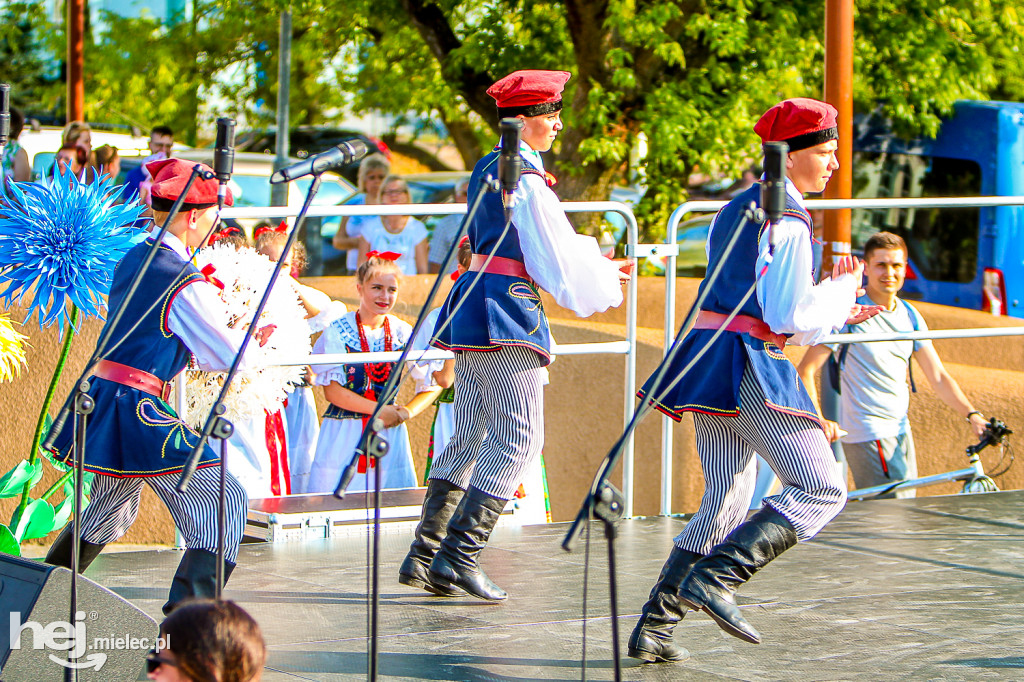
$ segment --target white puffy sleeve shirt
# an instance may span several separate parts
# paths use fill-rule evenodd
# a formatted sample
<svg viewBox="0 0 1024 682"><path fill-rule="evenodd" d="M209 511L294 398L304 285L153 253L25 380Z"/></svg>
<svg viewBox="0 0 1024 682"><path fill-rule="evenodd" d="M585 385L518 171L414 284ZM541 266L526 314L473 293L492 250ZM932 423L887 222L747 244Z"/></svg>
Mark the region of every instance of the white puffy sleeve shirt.
<svg viewBox="0 0 1024 682"><path fill-rule="evenodd" d="M517 229L527 271L540 287L549 292L560 306L573 310L581 318L621 305L624 298L618 275L618 265L601 254L597 240L589 236L577 234L560 206L557 196L547 185L543 177L530 173L522 176L514 194L515 202L512 212L512 220Z"/></svg>
<svg viewBox="0 0 1024 682"><path fill-rule="evenodd" d="M806 224L796 218L783 218L774 229L775 252L769 263L769 230L765 229L759 242L759 252L755 267L756 278L768 263L766 275L757 279L756 293L765 321L773 332L792 335L788 342L797 345L815 345L844 325L856 300L856 292L861 284L849 273L834 280L828 279L816 285L813 280L813 254ZM802 198L792 182L787 180L787 192L803 207Z"/></svg>
<svg viewBox="0 0 1024 682"><path fill-rule="evenodd" d="M204 281L196 281L182 288L172 301L167 316L167 328L180 338L194 355L200 368L205 371L225 371L230 368L246 332L240 329L228 328L229 315L214 285ZM190 258L183 243L171 233L165 233L162 242L185 260ZM253 338L247 347L247 351L240 364L240 370L252 369L254 365L254 348L258 348L258 342Z"/></svg>

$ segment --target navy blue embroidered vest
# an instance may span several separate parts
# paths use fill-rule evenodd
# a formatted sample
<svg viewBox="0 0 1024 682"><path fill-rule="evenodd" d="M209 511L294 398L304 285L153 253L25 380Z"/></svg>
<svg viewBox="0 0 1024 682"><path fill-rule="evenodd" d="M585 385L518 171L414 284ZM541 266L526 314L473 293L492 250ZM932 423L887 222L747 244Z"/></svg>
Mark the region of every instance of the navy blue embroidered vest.
<svg viewBox="0 0 1024 682"><path fill-rule="evenodd" d="M108 355L107 359L137 368L155 375L166 382L185 369L190 356L189 348L167 328L167 316L171 303L185 285L204 278L192 263L185 264L179 255L165 245L161 245L158 249L138 293L131 299L112 336L115 343L134 327L121 344ZM124 298L133 275L141 266L152 239L131 248L116 268L109 298L109 308L114 311ZM155 296L166 289L170 292L154 306Z"/></svg>
<svg viewBox="0 0 1024 682"><path fill-rule="evenodd" d="M637 394L654 399L656 408L678 421L686 410L728 416L736 416L740 410L739 386L748 363L765 395L765 404L772 409L817 420L817 412L792 364L779 347L744 334L725 332L712 343L715 330L693 329L686 336L662 380L657 382L652 375ZM704 309L725 314L732 312L755 281L758 244L767 223L743 222L743 211L751 202L760 206L760 184L756 184L726 204L716 217L710 239L708 274L722 261L725 247L736 229L743 230L702 305ZM809 240L812 234L810 215L787 193L786 217L799 219L807 225ZM763 321L763 314L755 294L739 309L740 313ZM673 388L666 388L705 346L706 351L697 364ZM705 278L699 290L703 293L709 285Z"/></svg>
<svg viewBox="0 0 1024 682"><path fill-rule="evenodd" d="M384 389L386 381L373 383L367 373L365 364L347 364L345 368L346 381L343 387L361 396L365 395L368 389L372 389L373 395L379 397ZM329 404L323 418L342 419L362 419L368 415L343 409L333 404ZM361 348L354 348L346 344L348 353L361 353ZM396 363L389 363L392 372L396 371ZM393 349L400 352L400 347Z"/></svg>
<svg viewBox="0 0 1024 682"><path fill-rule="evenodd" d="M544 366L550 362L550 330L538 290L532 281L509 275L469 272L458 279L441 309L435 331L440 330L435 346L454 351L482 351L495 350L502 346L522 346L530 348L542 356ZM505 225L504 207L500 193L487 192L467 230L475 254L498 256L522 262L523 258L517 226L513 223L502 239L502 232ZM477 163L470 178L469 197L475 197L486 174L497 177L498 152L492 152ZM543 175L524 160L524 173Z"/></svg>
<svg viewBox="0 0 1024 682"><path fill-rule="evenodd" d="M94 377L90 381L90 393L97 405L89 420L85 464L87 471L119 477L155 476L179 473L199 438L197 432L181 421L167 402L137 389ZM185 286L204 278L198 270L167 246L161 244L136 293L128 303L120 321L114 329L112 343L121 342L106 358L148 372L167 382L186 367L190 353L185 341L167 329L167 317L172 302ZM109 298L110 309L115 309L125 297L133 275L140 268L152 239L131 248L116 268ZM66 460L72 449L72 423L70 419L54 441L54 451L57 459ZM218 454L207 444L200 460L199 467L213 466L219 462Z"/></svg>

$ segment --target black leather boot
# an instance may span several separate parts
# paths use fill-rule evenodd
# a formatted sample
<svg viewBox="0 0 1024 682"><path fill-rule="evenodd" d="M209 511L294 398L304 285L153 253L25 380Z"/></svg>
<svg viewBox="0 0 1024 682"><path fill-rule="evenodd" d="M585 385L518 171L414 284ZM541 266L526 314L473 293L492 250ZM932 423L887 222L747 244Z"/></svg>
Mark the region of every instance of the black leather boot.
<svg viewBox="0 0 1024 682"><path fill-rule="evenodd" d="M400 567L398 580L402 584L422 589L441 596L454 596L462 593L460 589L433 584L429 572L429 566L447 533L449 523L465 493L464 490L443 479L431 479L428 483L420 520L415 532L416 536L405 559Z"/></svg>
<svg viewBox="0 0 1024 682"><path fill-rule="evenodd" d="M660 576L643 608L641 616L630 637L627 650L629 656L646 662L665 661L683 661L689 658L689 651L672 643L672 634L675 626L684 616L686 608L680 604L677 594L680 585L692 567L703 556L674 546L661 572Z"/></svg>
<svg viewBox="0 0 1024 682"><path fill-rule="evenodd" d="M471 486L463 498L448 526L448 532L430 566L429 571L432 583L444 587L457 586L474 596L487 601L499 601L507 599L507 593L492 582L478 566L478 559L507 501L491 496Z"/></svg>
<svg viewBox="0 0 1024 682"><path fill-rule="evenodd" d="M726 540L714 547L707 556L695 563L679 589L679 597L682 604L694 610L702 610L714 619L726 633L750 643L760 643L760 635L741 615L734 598L735 589L750 579L756 572L783 552L797 543L796 531L787 519L769 507L764 507L730 533Z"/></svg>
<svg viewBox="0 0 1024 682"><path fill-rule="evenodd" d="M217 557L216 553L200 549L186 549L173 578L167 602L162 608L164 614L168 616L179 603L189 598L207 598L212 599L216 597L216 567ZM225 585L236 565L231 561L225 561L224 579Z"/></svg>
<svg viewBox="0 0 1024 682"><path fill-rule="evenodd" d="M50 548L44 561L48 564L71 569L71 553L73 540L70 524L63 529L63 530ZM79 546L79 571L83 573L105 547L105 543L101 544L92 543L81 539Z"/></svg>

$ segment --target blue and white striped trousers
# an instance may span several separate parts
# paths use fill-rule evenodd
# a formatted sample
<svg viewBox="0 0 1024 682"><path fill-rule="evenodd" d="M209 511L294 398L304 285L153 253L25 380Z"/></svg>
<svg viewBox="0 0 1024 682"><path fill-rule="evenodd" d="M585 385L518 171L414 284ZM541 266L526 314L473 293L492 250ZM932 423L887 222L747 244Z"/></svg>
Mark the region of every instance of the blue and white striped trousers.
<svg viewBox="0 0 1024 682"><path fill-rule="evenodd" d="M765 406L763 391L748 363L741 382L739 415L733 418L694 412L697 448L705 479L705 490L699 509L675 540L676 547L705 555L745 520L756 478L755 450L768 463L784 487L778 495L765 498L764 502L787 519L794 527L800 542L812 538L845 507L847 490L838 464L821 430L808 418L783 413Z"/></svg>
<svg viewBox="0 0 1024 682"><path fill-rule="evenodd" d="M176 490L179 474L125 478L96 474L92 482L90 504L82 511L82 539L99 544L109 543L123 536L137 517L143 483L148 484L167 507L188 548L217 552L217 519L220 466L208 466L196 470L184 495ZM229 472L226 477L225 532L225 559L235 562L244 528L247 511L247 493Z"/></svg>
<svg viewBox="0 0 1024 682"><path fill-rule="evenodd" d="M454 432L447 446L433 461L429 478L445 480L464 489L472 486L496 498L507 500L511 498L533 460L538 457L543 447L544 427L543 395L544 373L541 357L534 351L520 346L504 346L496 351L484 352L466 351L456 354L455 370Z"/></svg>

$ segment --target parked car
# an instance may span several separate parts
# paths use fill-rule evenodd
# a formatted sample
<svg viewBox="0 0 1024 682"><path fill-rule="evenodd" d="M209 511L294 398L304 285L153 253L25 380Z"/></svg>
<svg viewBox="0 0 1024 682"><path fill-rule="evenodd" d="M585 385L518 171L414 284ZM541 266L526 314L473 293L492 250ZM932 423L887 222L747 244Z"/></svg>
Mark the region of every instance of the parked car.
<svg viewBox="0 0 1024 682"><path fill-rule="evenodd" d="M236 153L232 175L229 184L236 207L270 207L271 193L270 177L273 173L273 158L263 154L245 153ZM341 204L355 193L355 187L345 179L332 174L326 174L321 177L321 187L313 202L314 206L331 206ZM306 177L289 183L288 206L296 208L301 207L312 178ZM179 158L213 165L214 149L189 149L173 155ZM123 173L138 165L142 159L133 159L122 162ZM239 223L249 231L258 220L240 219Z"/></svg>
<svg viewBox="0 0 1024 682"><path fill-rule="evenodd" d="M289 137L289 155L302 159L326 150L343 142L358 140L366 145L370 153L379 152L390 158L391 152L385 143L378 139L366 135L357 131L331 127L317 126L299 126L291 130ZM272 154L276 152L276 133L275 128L243 132L236 137L236 151ZM337 172L353 184L357 183L359 161L341 167Z"/></svg>
<svg viewBox="0 0 1024 682"><path fill-rule="evenodd" d="M677 276L692 277L705 277L707 266L706 244L711 223L715 215L709 212L682 222L677 226L676 239L678 250L676 265ZM653 257L647 259L647 266L656 274L664 274L667 257Z"/></svg>

